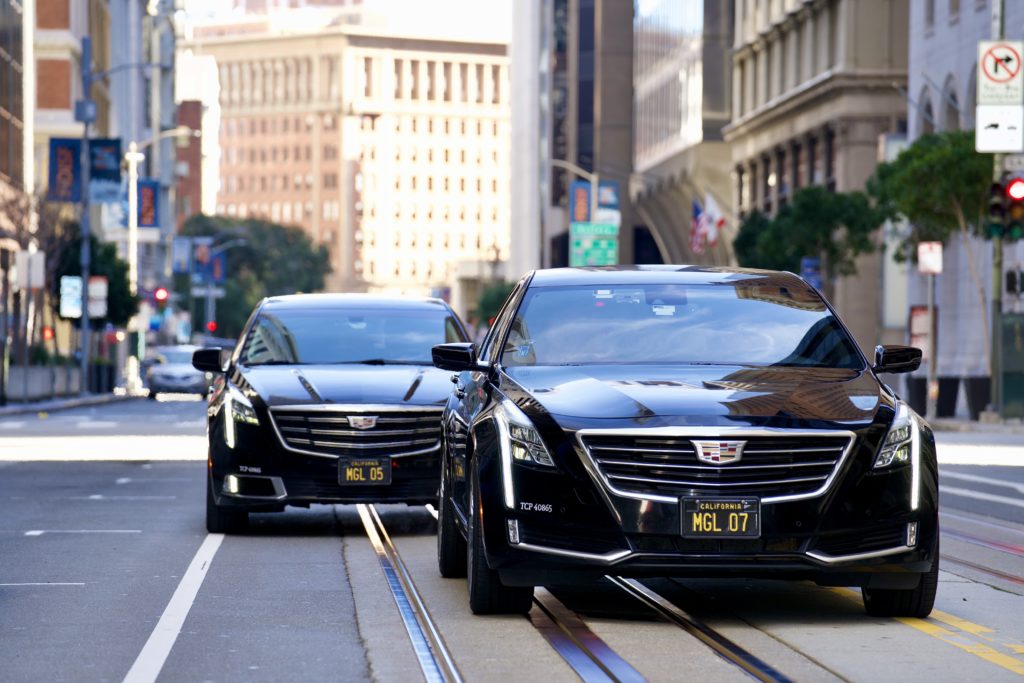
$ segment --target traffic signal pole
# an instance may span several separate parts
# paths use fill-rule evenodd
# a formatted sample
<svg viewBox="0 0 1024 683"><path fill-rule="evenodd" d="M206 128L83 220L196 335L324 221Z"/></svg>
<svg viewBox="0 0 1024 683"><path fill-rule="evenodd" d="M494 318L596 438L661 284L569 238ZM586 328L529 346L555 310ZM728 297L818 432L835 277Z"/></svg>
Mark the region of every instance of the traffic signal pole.
<svg viewBox="0 0 1024 683"><path fill-rule="evenodd" d="M996 233L993 237L993 284L991 300L991 325L989 366L990 370L990 400L989 411L994 412L997 417L1002 416L1002 377L1001 348L1002 326L1002 294L1003 240L1002 235ZM1004 36L1004 0L993 0L991 12L991 36L993 40L1002 40ZM993 156L993 182L1002 183L1004 155L996 152Z"/></svg>

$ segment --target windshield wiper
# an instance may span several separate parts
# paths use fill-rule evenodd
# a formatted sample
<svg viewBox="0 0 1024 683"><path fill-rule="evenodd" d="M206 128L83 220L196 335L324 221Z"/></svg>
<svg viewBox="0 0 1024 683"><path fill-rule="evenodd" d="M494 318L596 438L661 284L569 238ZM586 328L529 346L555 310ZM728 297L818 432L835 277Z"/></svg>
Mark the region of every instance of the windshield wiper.
<svg viewBox="0 0 1024 683"><path fill-rule="evenodd" d="M374 365L432 365L432 361L420 360L406 360L394 359L372 358L368 359L349 361L338 361L330 364L351 364Z"/></svg>

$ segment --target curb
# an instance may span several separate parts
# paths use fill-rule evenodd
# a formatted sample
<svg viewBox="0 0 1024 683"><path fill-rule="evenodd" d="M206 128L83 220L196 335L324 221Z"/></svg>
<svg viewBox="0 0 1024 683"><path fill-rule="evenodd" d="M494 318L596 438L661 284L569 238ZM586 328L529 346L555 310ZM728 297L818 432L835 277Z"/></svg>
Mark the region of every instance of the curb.
<svg viewBox="0 0 1024 683"><path fill-rule="evenodd" d="M126 394L120 395L112 394L100 394L41 402L18 404L11 404L0 408L0 417L15 415L20 415L44 412L51 412L73 408L104 404L127 400L138 397Z"/></svg>

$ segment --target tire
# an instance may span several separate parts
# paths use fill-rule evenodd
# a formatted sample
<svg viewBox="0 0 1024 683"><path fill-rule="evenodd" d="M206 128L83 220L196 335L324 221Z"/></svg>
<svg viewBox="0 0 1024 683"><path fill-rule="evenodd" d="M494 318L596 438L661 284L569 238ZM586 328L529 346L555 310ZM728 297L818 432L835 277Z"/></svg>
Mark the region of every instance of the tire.
<svg viewBox="0 0 1024 683"><path fill-rule="evenodd" d="M488 567L485 555L481 525L481 510L479 501L477 476L473 473L470 478L470 502L469 539L467 546L467 568L469 599L471 611L476 615L497 614L527 614L532 607L533 587L509 587L501 583L498 572Z"/></svg>
<svg viewBox="0 0 1024 683"><path fill-rule="evenodd" d="M930 614L934 605L938 581L939 563L939 546L936 540L931 569L921 576L917 587L910 589L883 589L861 588L866 614L877 617L907 617L924 618Z"/></svg>
<svg viewBox="0 0 1024 683"><path fill-rule="evenodd" d="M248 527L248 513L244 510L234 509L217 506L214 498L212 477L208 474L206 512L206 525L208 532L213 533L238 534L243 533Z"/></svg>
<svg viewBox="0 0 1024 683"><path fill-rule="evenodd" d="M449 492L446 482L447 475L442 467L442 474L438 507L437 556L439 573L445 578L461 578L467 575L467 544L455 522L453 504L449 496Z"/></svg>

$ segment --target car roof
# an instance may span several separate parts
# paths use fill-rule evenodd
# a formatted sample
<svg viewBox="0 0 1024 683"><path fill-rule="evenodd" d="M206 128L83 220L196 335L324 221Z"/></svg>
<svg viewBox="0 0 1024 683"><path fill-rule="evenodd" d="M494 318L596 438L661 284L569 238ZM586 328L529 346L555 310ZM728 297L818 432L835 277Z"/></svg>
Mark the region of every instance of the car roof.
<svg viewBox="0 0 1024 683"><path fill-rule="evenodd" d="M379 308L400 309L449 308L442 299L427 297L411 297L392 295L365 293L316 293L310 294L286 295L269 297L264 302L263 307L306 308Z"/></svg>
<svg viewBox="0 0 1024 683"><path fill-rule="evenodd" d="M672 284L715 284L761 286L769 285L805 289L812 289L805 281L792 273L779 271L739 268L686 265L621 265L546 269L534 271L529 287L544 287L585 285Z"/></svg>

